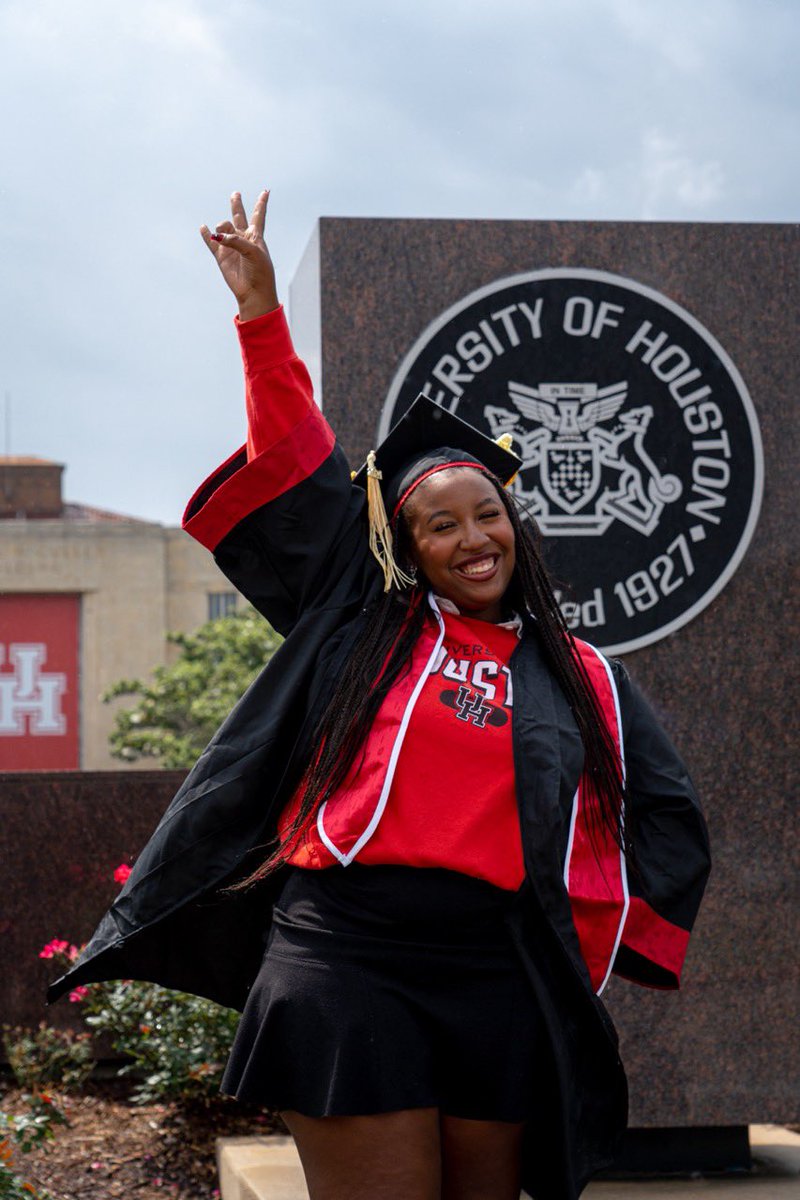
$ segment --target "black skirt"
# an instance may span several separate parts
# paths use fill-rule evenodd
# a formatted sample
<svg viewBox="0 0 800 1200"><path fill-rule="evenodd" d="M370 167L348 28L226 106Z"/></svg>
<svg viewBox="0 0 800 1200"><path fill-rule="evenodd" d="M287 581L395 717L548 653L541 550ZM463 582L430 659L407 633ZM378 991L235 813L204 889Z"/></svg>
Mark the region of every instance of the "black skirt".
<svg viewBox="0 0 800 1200"><path fill-rule="evenodd" d="M444 870L354 865L317 871L293 869L277 901L264 959L241 1019L222 1083L222 1091L244 1100L314 1116L371 1114L421 1107L436 1107L448 1115L472 1119L522 1121L530 1114L542 1057L542 1028L534 1000L504 920L516 896L480 880Z"/></svg>

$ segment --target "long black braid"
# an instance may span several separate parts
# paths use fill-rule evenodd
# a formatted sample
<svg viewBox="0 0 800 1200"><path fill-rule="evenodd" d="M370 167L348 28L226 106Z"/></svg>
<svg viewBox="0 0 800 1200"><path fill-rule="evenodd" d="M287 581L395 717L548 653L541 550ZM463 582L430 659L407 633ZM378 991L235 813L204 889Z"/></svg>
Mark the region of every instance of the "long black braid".
<svg viewBox="0 0 800 1200"><path fill-rule="evenodd" d="M541 532L532 516L527 513L525 523L515 502L497 479L496 484L514 529L516 538L516 568L508 599L525 608L536 620L536 628L544 657L565 697L576 722L584 749L584 776L589 776L597 801L597 809L589 805L586 810L588 831L595 853L599 858L599 843L604 829L625 853L629 867L636 870L632 821L625 805L626 789L617 748L601 712L589 675L564 618L541 554Z"/></svg>
<svg viewBox="0 0 800 1200"><path fill-rule="evenodd" d="M281 844L255 871L230 890L239 890L265 878L290 856L314 820L321 805L339 789L359 754L364 754L367 734L388 691L410 668L412 652L429 614L422 587L406 593L393 589L375 601L366 624L343 669L315 734L316 756L303 779L301 801L291 825L283 831ZM499 479L487 472L498 492L515 532L516 565L507 598L512 607L528 611L533 617L544 657L573 712L584 748L586 772L591 779L598 802L597 811L589 809L589 832L596 851L603 828L632 857L630 825L621 821L623 789L618 754L599 709L595 694L558 604L540 553L541 535L531 516L524 523L516 504ZM397 559L410 565L410 536L402 512L397 529ZM385 664L377 676L375 664Z"/></svg>

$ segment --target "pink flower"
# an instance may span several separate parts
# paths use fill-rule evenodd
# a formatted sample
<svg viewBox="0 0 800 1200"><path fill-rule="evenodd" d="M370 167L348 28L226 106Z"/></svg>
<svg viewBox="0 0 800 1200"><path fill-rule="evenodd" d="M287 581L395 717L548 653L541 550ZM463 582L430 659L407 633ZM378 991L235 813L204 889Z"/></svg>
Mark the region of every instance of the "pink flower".
<svg viewBox="0 0 800 1200"><path fill-rule="evenodd" d="M83 985L79 985L69 993L69 1001L74 1003L81 1002L88 993L88 988Z"/></svg>
<svg viewBox="0 0 800 1200"><path fill-rule="evenodd" d="M123 862L115 870L113 874L114 881L124 885L131 873L131 867Z"/></svg>
<svg viewBox="0 0 800 1200"><path fill-rule="evenodd" d="M68 951L69 945L67 941L59 939L53 939L43 947L39 954L39 958L48 959L53 957L57 954L62 954Z"/></svg>

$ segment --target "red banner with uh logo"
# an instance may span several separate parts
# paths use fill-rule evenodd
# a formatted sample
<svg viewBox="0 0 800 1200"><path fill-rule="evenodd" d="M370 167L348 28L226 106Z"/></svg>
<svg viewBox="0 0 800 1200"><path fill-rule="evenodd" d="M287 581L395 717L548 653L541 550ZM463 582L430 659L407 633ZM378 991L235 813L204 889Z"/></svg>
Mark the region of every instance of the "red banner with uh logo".
<svg viewBox="0 0 800 1200"><path fill-rule="evenodd" d="M79 709L79 623L80 597L75 595L5 594L0 597L0 770L34 770L77 769L80 765Z"/></svg>

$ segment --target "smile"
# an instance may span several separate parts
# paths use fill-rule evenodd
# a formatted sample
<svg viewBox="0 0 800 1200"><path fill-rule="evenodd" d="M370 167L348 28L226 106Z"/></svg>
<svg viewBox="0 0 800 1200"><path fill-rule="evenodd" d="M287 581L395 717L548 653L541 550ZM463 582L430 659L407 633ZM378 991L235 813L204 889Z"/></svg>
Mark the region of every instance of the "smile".
<svg viewBox="0 0 800 1200"><path fill-rule="evenodd" d="M492 578L496 571L499 560L499 555L491 554L465 563L453 568L454 572L472 580L482 580Z"/></svg>

